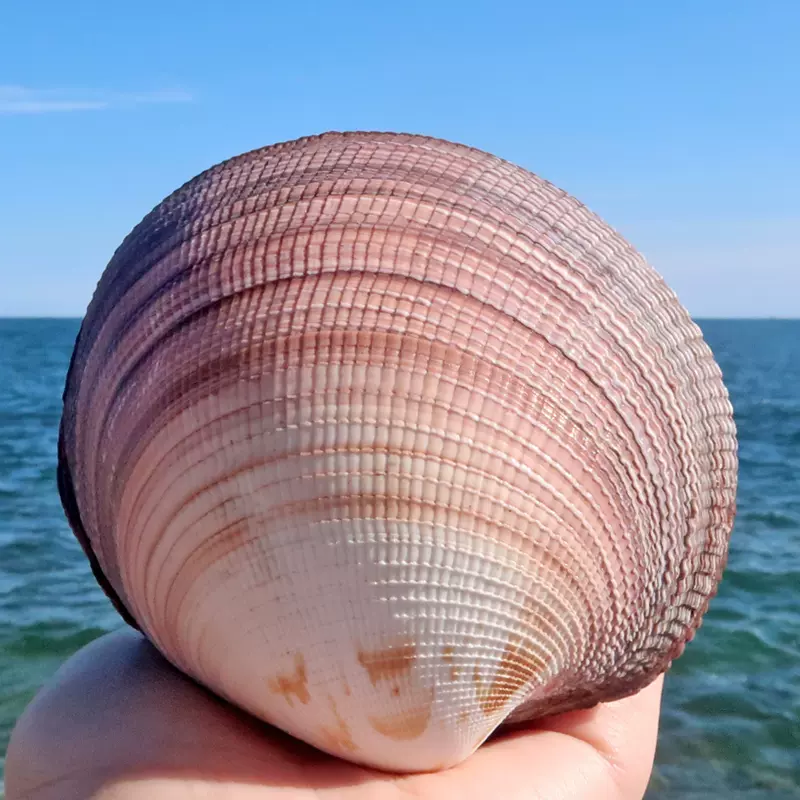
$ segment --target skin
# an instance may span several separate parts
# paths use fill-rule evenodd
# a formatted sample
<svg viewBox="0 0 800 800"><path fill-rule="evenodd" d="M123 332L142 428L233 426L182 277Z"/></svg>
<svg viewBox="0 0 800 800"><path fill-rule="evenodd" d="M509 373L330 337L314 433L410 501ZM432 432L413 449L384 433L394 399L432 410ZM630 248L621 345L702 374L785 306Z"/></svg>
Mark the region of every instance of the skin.
<svg viewBox="0 0 800 800"><path fill-rule="evenodd" d="M231 708L174 670L140 634L126 629L100 638L73 656L39 694L16 724L6 758L6 800L259 800L279 797L283 800L403 800L467 800L493 798L508 800L603 800L643 798L652 768L656 743L662 685L662 677L631 698L551 718L535 729L495 737L459 766L443 772L408 776L389 775L350 764L319 752Z"/></svg>

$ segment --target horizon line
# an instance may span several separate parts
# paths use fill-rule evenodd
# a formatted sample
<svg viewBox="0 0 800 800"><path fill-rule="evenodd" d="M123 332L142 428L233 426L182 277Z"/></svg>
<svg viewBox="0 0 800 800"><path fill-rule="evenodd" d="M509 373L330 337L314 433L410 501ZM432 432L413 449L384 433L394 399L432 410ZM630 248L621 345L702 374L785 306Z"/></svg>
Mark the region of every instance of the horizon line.
<svg viewBox="0 0 800 800"><path fill-rule="evenodd" d="M800 314L795 316L773 315L768 314L762 315L749 315L745 316L737 315L698 315L690 314L692 321L800 321ZM35 321L82 321L85 315L28 315L4 314L0 313L0 320Z"/></svg>

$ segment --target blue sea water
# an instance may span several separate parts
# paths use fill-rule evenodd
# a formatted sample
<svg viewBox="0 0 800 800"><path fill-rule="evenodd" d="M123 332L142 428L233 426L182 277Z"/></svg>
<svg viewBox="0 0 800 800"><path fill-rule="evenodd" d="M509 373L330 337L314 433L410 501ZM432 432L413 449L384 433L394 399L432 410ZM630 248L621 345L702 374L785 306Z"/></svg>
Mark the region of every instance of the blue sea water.
<svg viewBox="0 0 800 800"><path fill-rule="evenodd" d="M648 795L651 800L735 799L774 800L800 797L800 321L714 321L699 322L722 368L732 396L740 439L739 513L733 534L728 570L700 632L668 674L656 766ZM12 724L39 687L70 654L102 633L120 626L120 621L92 578L87 562L65 521L55 485L56 444L63 384L78 324L77 320L0 320L0 751L4 754Z"/></svg>

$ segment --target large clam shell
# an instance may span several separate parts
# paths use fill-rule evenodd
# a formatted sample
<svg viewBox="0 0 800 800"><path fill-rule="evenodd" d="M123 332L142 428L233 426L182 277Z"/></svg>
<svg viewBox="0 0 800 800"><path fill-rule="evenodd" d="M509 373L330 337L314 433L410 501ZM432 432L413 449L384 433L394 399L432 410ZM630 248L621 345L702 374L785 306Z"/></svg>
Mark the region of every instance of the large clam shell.
<svg viewBox="0 0 800 800"><path fill-rule="evenodd" d="M101 583L126 619L143 631L173 664L226 699L319 748L357 762L400 772L454 765L472 752L499 726L628 696L667 668L696 630L723 570L734 515L737 459L732 411L720 372L697 327L662 280L622 238L571 196L517 166L471 148L416 135L332 133L276 145L232 159L198 176L160 204L126 238L102 276L80 331L66 385L58 482L68 517Z"/></svg>

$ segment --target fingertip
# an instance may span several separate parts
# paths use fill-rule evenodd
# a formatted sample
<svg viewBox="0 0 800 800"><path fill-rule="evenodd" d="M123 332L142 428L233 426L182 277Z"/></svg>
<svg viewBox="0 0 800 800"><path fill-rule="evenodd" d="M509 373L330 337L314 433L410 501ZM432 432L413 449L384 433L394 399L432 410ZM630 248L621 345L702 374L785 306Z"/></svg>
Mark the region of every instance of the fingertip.
<svg viewBox="0 0 800 800"><path fill-rule="evenodd" d="M637 693L621 700L553 717L528 730L517 730L487 743L464 765L477 773L487 771L486 781L491 783L492 775L519 776L519 794L507 796L529 797L531 792L548 800L615 798L630 800L644 796L651 775L655 754L664 676L661 675Z"/></svg>

